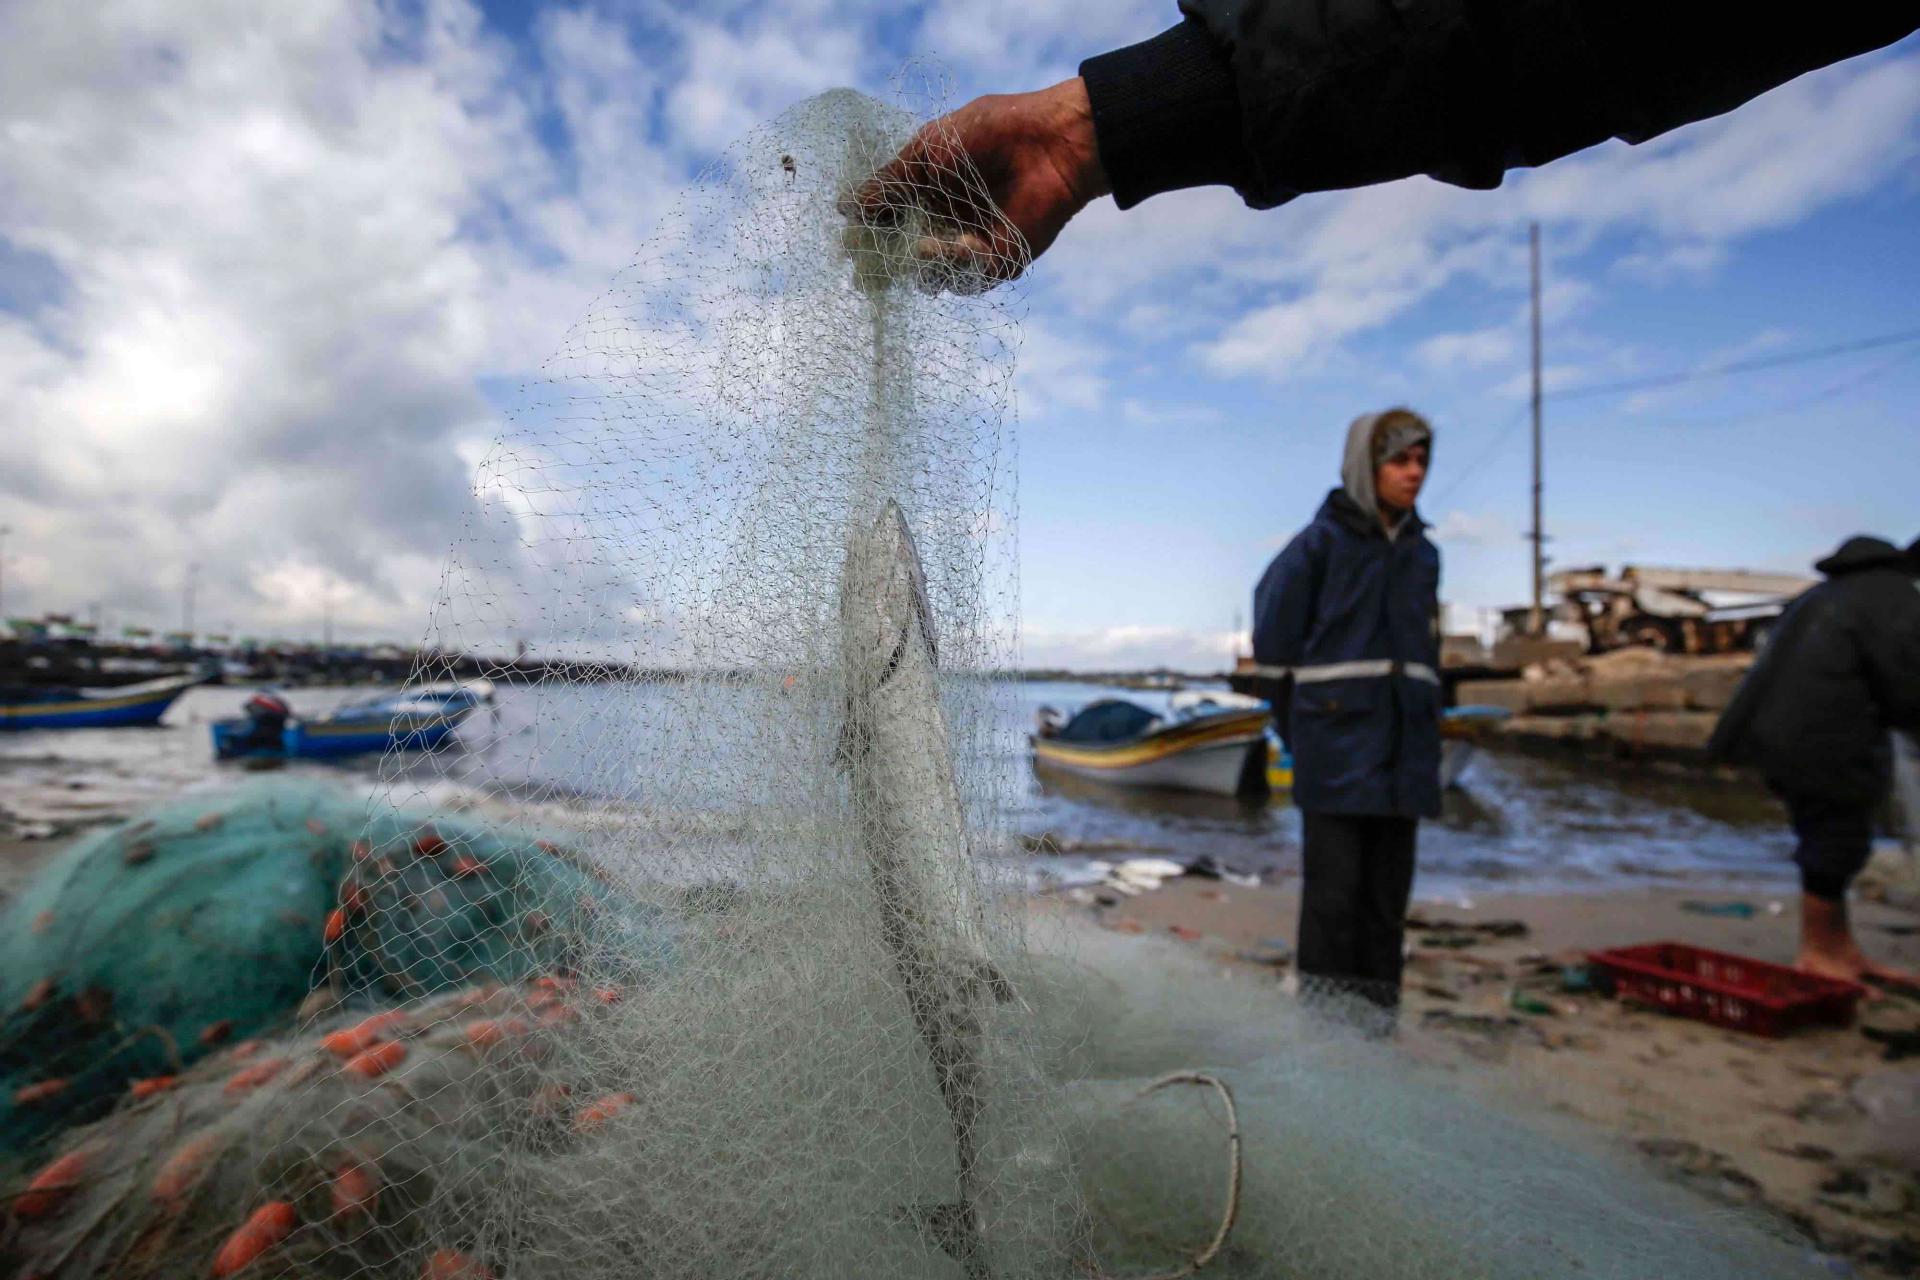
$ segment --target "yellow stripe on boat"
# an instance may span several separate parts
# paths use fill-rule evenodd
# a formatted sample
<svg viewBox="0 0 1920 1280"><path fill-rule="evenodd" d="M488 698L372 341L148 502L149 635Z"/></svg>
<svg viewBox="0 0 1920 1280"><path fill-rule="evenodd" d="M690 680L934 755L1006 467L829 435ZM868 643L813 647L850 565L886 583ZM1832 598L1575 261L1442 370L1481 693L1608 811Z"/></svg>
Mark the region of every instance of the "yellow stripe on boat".
<svg viewBox="0 0 1920 1280"><path fill-rule="evenodd" d="M1221 721L1212 719L1189 726L1177 726L1139 741L1110 746L1065 743L1055 739L1036 738L1033 742L1034 753L1043 760L1093 769L1121 769L1155 761L1195 747L1263 734L1268 713L1263 710Z"/></svg>
<svg viewBox="0 0 1920 1280"><path fill-rule="evenodd" d="M166 695L164 691L157 692L150 689L140 694L117 698L106 698L54 703L0 704L0 718L21 718L60 714L107 711L151 703Z"/></svg>

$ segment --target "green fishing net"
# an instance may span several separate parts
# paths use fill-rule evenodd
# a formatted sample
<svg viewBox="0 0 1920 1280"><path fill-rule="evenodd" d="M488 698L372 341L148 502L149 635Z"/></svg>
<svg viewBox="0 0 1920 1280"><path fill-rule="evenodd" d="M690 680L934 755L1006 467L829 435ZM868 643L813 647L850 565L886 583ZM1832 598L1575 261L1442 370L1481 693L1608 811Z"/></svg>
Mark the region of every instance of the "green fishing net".
<svg viewBox="0 0 1920 1280"><path fill-rule="evenodd" d="M174 1076L216 1047L292 1028L303 1007L386 1005L485 980L511 981L567 970L576 916L605 916L606 938L639 968L668 963L672 944L668 916L617 895L562 845L541 836L459 817L409 814L318 783L278 779L196 794L85 838L29 880L0 916L0 1155L25 1153L65 1125L105 1114L140 1082Z"/></svg>

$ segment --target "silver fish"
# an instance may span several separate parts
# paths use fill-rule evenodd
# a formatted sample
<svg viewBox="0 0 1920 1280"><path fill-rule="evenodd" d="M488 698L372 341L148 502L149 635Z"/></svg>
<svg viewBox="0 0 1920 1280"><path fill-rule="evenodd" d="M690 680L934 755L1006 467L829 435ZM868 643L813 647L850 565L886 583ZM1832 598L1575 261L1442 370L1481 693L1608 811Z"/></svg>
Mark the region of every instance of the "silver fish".
<svg viewBox="0 0 1920 1280"><path fill-rule="evenodd" d="M851 535L841 591L842 656L847 680L847 715L840 748L881 913L884 938L918 1032L925 1043L956 1145L959 1195L955 1203L914 1208L910 1216L975 1280L990 1276L983 1244L976 1131L984 1101L980 1051L982 1005L1012 994L991 960L983 907L972 864L966 820L948 747L947 726L938 697L936 637L922 567L901 507L890 499L877 522Z"/></svg>

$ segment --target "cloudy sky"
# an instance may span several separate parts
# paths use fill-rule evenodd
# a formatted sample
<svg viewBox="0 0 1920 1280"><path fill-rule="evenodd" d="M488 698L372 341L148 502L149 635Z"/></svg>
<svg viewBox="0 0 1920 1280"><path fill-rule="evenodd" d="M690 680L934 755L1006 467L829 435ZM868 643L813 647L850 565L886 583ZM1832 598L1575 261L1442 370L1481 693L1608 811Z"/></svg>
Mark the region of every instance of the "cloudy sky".
<svg viewBox="0 0 1920 1280"><path fill-rule="evenodd" d="M835 3L400 4L12 0L0 8L0 507L8 614L103 607L110 624L177 625L183 577L197 563L200 626L315 636L328 598L339 636L417 637L470 492L476 447L499 429L497 388L537 365L704 163L795 99L838 84L880 90L907 56L941 58L956 96L1040 86L1071 73L1080 57L1154 33L1173 19L1170 1L946 0L923 6ZM1607 388L1920 330L1920 41L1908 40L1636 149L1609 144L1483 194L1418 180L1253 213L1219 190L1162 197L1122 216L1104 201L1073 225L1030 280L1019 390L1024 648L1029 664L1220 666L1258 571L1334 483L1343 424L1358 410L1404 400L1435 418L1440 442L1426 508L1446 557L1445 595L1461 620L1526 593L1526 222L1540 220L1547 245L1548 520L1555 560L1801 568L1848 532L1920 533L1920 341L1637 390Z"/></svg>

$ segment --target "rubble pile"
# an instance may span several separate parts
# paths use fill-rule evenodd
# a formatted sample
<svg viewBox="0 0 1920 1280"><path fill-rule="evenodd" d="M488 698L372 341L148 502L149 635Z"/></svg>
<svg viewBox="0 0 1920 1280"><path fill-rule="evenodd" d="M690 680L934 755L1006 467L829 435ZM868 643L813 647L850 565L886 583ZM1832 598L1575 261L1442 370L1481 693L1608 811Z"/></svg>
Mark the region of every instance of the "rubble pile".
<svg viewBox="0 0 1920 1280"><path fill-rule="evenodd" d="M1495 730L1505 739L1524 743L1573 745L1600 754L1700 762L1719 716L1732 699L1754 655L1676 656L1645 648L1627 648L1600 655L1558 658L1526 666L1518 679L1463 681L1457 689L1458 703L1495 706L1513 713Z"/></svg>

